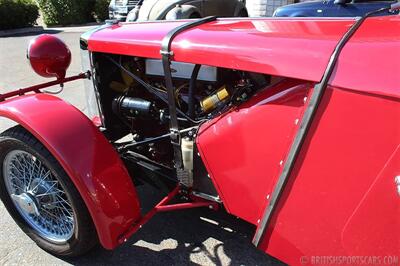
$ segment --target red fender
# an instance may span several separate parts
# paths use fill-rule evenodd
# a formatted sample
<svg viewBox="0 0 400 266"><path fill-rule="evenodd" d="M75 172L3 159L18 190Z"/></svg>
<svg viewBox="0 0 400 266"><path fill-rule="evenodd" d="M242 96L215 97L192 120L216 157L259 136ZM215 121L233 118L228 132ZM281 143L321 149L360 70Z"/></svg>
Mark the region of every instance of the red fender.
<svg viewBox="0 0 400 266"><path fill-rule="evenodd" d="M140 209L139 202L134 185L123 163L116 152L103 135L86 116L73 106L54 96L43 94L36 94L27 96L22 96L0 103L0 116L6 117L20 124L31 133L46 147L62 166L73 182L83 199L91 215L96 228L100 242L105 249L114 249L118 244L118 238L125 233L140 216Z"/></svg>

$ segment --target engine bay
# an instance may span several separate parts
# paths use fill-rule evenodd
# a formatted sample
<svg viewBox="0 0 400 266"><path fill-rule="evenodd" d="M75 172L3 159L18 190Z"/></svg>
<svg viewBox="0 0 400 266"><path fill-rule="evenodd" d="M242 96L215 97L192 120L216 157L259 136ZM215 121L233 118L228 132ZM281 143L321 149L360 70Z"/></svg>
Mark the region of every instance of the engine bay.
<svg viewBox="0 0 400 266"><path fill-rule="evenodd" d="M271 84L271 77L263 74L178 62L171 62L171 74L173 82L174 98L180 138L179 143L179 151L183 162L184 174L175 172L176 160L174 153L174 145L171 141L171 118L162 60L97 53L93 55L94 81L99 97L103 121L104 133L117 149L128 166L135 173L140 172L144 182L150 183L167 191L169 182L174 183L178 182L191 189L196 184L202 184L197 190L218 196L210 181L206 182L193 182L194 172L203 177L208 175L202 162L195 158L196 151L195 138L200 125L219 116L246 101L259 90Z"/></svg>

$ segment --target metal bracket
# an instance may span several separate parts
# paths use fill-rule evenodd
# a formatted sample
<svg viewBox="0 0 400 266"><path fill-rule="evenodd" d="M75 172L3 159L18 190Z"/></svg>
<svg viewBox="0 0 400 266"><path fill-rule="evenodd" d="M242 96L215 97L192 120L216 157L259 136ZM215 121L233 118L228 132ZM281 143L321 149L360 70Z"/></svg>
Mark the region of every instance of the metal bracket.
<svg viewBox="0 0 400 266"><path fill-rule="evenodd" d="M21 96L26 94L27 93L31 92L40 93L42 89L50 87L56 85L64 84L73 81L80 79L86 79L88 78L88 74L89 73L85 72L74 76L68 77L63 79L59 79L45 83L40 84L24 88L19 89L9 92L2 94L0 94L0 102L4 101L9 98L16 96Z"/></svg>
<svg viewBox="0 0 400 266"><path fill-rule="evenodd" d="M166 51L160 50L160 53L163 57L164 55L169 56L173 56L174 55L173 51Z"/></svg>
<svg viewBox="0 0 400 266"><path fill-rule="evenodd" d="M155 215L158 213L172 211L190 209L194 208L207 207L210 209L217 211L219 208L219 202L214 202L207 200L191 195L191 202L178 203L174 204L169 204L175 197L181 193L181 188L182 187L178 186L173 190L164 198L152 209L138 221L124 234L120 236L118 240L120 244L124 243L131 236L137 231L145 224Z"/></svg>
<svg viewBox="0 0 400 266"><path fill-rule="evenodd" d="M162 56L162 60L165 78L168 100L169 108L170 124L171 142L174 148L174 155L175 167L178 173L183 170L183 166L181 150L180 146L181 136L179 130L176 105L175 98L175 90L173 85L171 69L171 61L174 54L171 50L171 45L174 38L180 33L184 31L202 24L210 22L217 18L213 15L212 17L208 17L186 23L174 29L167 34L162 41L160 53Z"/></svg>

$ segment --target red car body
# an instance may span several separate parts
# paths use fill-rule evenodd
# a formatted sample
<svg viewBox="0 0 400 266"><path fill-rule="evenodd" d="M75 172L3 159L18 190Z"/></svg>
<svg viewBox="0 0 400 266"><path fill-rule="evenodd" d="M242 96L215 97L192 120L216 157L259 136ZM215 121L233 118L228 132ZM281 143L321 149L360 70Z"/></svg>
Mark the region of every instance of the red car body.
<svg viewBox="0 0 400 266"><path fill-rule="evenodd" d="M400 20L398 16L368 19L344 48L312 127L283 198L265 237L260 244L260 248L285 262L298 264L301 256L322 255L384 255L397 254L400 248L399 215L399 196L393 179L398 175L400 163L400 111L399 107L400 87ZM301 119L314 83L320 80L335 46L348 28L354 23L353 19L221 19L189 30L179 35L172 44L175 60L179 61L273 74L307 81L291 81L278 85L275 89L283 92L278 96L272 92L258 95L238 109L203 126L197 141L203 159L228 212L257 225L261 218L297 129L296 121ZM93 51L156 58L160 58L160 45L163 37L173 28L179 26L182 22L162 24L156 23L145 23L111 27L93 34L89 41L89 49ZM383 53L391 55L391 59L383 58Z"/></svg>
<svg viewBox="0 0 400 266"><path fill-rule="evenodd" d="M354 23L355 19L269 18L220 19L191 28L179 34L173 41L171 46L174 61L261 73L282 77L281 81L257 93L246 102L202 124L195 141L201 158L227 212L255 225L262 238L253 240L258 248L288 264L299 264L318 256L374 256L382 260L387 256L398 256L400 248L400 184L395 182L400 171L400 16L369 17L345 45L339 57L288 179L267 226L263 228L261 223L278 182L292 145L317 84L322 78L337 44ZM131 225L140 221L139 201L124 164L98 129L75 109L52 96L35 95L15 98L0 104L0 114L20 123L35 135L61 163L81 194L92 216L102 245L107 248L114 248L137 229ZM162 40L167 33L186 21L173 22L150 22L118 24L93 32L87 40L87 49L92 53L102 53L159 59ZM60 135L54 122L60 117L71 126ZM79 161L75 155L78 148L80 152ZM42 112L49 107L55 112Z"/></svg>

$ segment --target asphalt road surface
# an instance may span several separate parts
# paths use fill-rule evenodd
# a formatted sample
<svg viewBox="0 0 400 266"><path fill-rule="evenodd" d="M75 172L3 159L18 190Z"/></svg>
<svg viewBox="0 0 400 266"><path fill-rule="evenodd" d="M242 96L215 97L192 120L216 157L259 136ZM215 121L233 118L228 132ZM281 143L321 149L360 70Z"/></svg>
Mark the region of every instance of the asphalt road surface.
<svg viewBox="0 0 400 266"><path fill-rule="evenodd" d="M0 201L0 265L88 265L92 264L101 265L275 265L279 264L276 260L257 250L251 243L251 239L254 227L236 218L221 212L215 212L206 209L202 209L160 214L148 223L125 244L113 251L107 251L99 247L83 257L68 260L56 258L37 247L19 228L14 222ZM26 36L0 37L0 93L46 81L32 71L26 59L26 48L29 40L38 34ZM72 62L68 75L80 73L79 38L82 28L75 29L51 30L46 33L55 34L65 41L70 48L73 56ZM85 102L83 86L80 80L66 85L60 97L74 105L85 113ZM145 206L151 206L154 193L152 189L145 187L137 188ZM0 123L0 131L4 130L13 124L1 118Z"/></svg>

